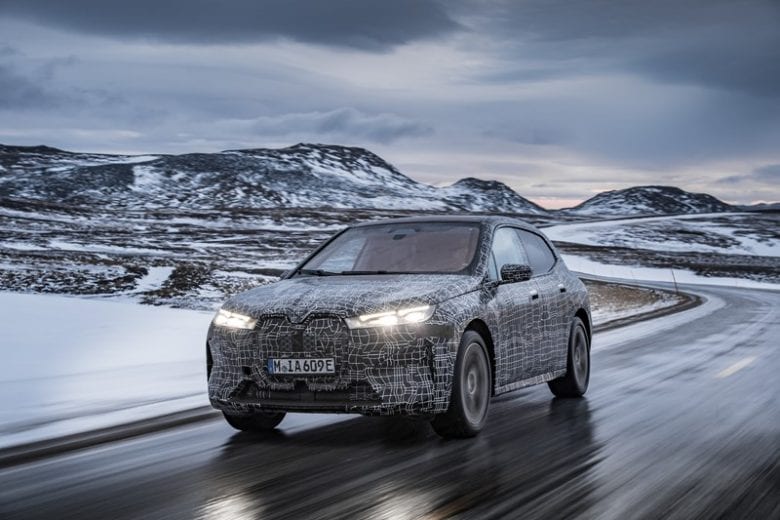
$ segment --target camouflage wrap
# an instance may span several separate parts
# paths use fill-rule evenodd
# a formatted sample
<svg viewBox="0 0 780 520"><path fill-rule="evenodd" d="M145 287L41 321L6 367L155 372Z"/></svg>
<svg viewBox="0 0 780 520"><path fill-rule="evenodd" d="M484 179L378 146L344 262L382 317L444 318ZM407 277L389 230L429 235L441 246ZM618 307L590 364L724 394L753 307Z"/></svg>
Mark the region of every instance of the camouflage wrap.
<svg viewBox="0 0 780 520"><path fill-rule="evenodd" d="M477 268L474 275L435 275L295 276L238 295L228 300L222 308L258 319L254 330L239 330L211 325L208 336L208 348L211 362L208 387L212 405L227 412L242 413L258 409L271 410L353 412L365 414L434 414L444 412L449 405L456 356L461 336L468 326L481 326L491 353L495 394L556 378L565 372L569 329L576 312L585 312L590 320L586 288L559 260L550 272L523 282L497 285L485 282L485 271L494 229L503 224L534 230L526 224L512 219L483 217ZM425 304L436 305L434 315L423 324L357 329L348 329L344 318ZM301 375L271 374L267 369L268 358L334 358L335 374ZM539 296L531 300L532 290Z"/></svg>

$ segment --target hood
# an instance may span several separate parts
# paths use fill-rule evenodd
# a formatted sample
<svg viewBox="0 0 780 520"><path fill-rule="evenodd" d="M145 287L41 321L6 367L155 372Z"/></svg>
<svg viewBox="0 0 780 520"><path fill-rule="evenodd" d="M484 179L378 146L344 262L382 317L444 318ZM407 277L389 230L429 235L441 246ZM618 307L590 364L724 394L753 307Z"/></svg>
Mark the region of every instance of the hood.
<svg viewBox="0 0 780 520"><path fill-rule="evenodd" d="M303 276L282 280L241 293L231 298L223 305L224 309L256 317L273 314L284 314L293 322L301 322L311 313L335 314L346 317L389 310L401 306L412 306L422 304L436 304L477 289L482 279L475 276L427 274L423 275L333 276Z"/></svg>

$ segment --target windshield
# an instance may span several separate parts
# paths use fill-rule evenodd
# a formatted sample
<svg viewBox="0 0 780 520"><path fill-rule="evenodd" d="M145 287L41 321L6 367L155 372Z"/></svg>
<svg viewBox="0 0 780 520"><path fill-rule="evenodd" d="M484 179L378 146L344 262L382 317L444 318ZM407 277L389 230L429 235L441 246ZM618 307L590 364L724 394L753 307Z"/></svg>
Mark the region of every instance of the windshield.
<svg viewBox="0 0 780 520"><path fill-rule="evenodd" d="M466 274L471 272L479 238L479 225L475 223L422 222L377 225L348 229L331 242L304 265L299 272L317 275L340 274L440 273L451 273Z"/></svg>

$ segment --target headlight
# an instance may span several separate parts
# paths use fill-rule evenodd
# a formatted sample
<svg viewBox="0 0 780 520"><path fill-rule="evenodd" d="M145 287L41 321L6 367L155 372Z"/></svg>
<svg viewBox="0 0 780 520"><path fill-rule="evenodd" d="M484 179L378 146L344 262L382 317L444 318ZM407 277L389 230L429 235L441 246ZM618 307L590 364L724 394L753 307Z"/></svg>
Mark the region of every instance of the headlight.
<svg viewBox="0 0 780 520"><path fill-rule="evenodd" d="M255 327L257 320L248 316L220 309L214 318L213 323L216 325L230 328L251 330Z"/></svg>
<svg viewBox="0 0 780 520"><path fill-rule="evenodd" d="M347 326L351 329L368 328L386 326L390 326L412 324L424 322L432 316L435 309L434 305L425 305L374 314L368 314L346 319Z"/></svg>

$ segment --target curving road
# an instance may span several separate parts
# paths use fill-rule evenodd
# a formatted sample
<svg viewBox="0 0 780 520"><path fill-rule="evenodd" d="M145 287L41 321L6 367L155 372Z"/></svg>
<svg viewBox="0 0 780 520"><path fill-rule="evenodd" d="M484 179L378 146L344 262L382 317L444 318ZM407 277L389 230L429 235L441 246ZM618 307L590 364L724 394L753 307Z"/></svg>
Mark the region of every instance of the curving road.
<svg viewBox="0 0 780 520"><path fill-rule="evenodd" d="M534 387L494 399L487 429L476 440L442 441L425 426L377 418L288 418L281 432L262 436L235 433L220 421L211 421L2 470L0 474L0 518L425 518L445 518L457 515L468 518L780 518L780 292L689 286L685 290L703 295L708 301L700 307L671 316L599 334L594 337L592 386L584 400L554 400L545 385Z"/></svg>

